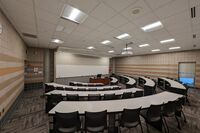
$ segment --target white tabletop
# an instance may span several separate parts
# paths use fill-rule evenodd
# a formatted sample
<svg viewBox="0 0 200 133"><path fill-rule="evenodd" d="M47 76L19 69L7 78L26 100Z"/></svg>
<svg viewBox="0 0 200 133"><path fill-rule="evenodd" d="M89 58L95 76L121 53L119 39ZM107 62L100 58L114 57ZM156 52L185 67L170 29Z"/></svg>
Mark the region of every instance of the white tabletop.
<svg viewBox="0 0 200 133"><path fill-rule="evenodd" d="M146 108L151 107L149 106L153 104L156 105L166 103L170 101L174 101L183 96L183 95L178 94L165 91L166 92L161 92L161 93L148 96L141 97L128 99L115 100L103 101L63 101L57 104L53 109L49 111L49 114L55 114L55 110L57 112L67 113L77 111L79 111L80 114L84 114L85 111L96 112L106 110L109 112L119 112L123 111L124 108L133 109L140 108L138 107Z"/></svg>
<svg viewBox="0 0 200 133"><path fill-rule="evenodd" d="M102 96L105 94L112 94L114 93L116 95L121 95L125 92L130 92L135 93L137 91L143 91L142 89L134 88L130 88L128 89L115 90L103 91L70 91L58 90L54 90L47 93L45 95L57 94L61 94L62 96L66 96L66 94L78 94L80 96L88 96L88 94L100 94Z"/></svg>
<svg viewBox="0 0 200 133"><path fill-rule="evenodd" d="M178 82L174 80L162 77L159 79L162 79L168 82L169 82L170 86L174 88L183 89L185 90L187 88L185 86Z"/></svg>
<svg viewBox="0 0 200 133"><path fill-rule="evenodd" d="M114 85L110 86L74 86L64 85L56 83L46 83L46 85L48 85L56 87L70 88L72 88L76 90L78 88L85 88L87 90L88 89L97 88L97 90L103 90L101 89L109 88L113 89L113 88L117 87L121 88L121 86Z"/></svg>
<svg viewBox="0 0 200 133"><path fill-rule="evenodd" d="M109 82L114 83L118 82L118 79L114 77L110 77L111 79L112 80Z"/></svg>
<svg viewBox="0 0 200 133"><path fill-rule="evenodd" d="M139 77L146 81L146 83L144 85L152 87L155 86L155 82L153 80L142 76L143 77Z"/></svg>
<svg viewBox="0 0 200 133"><path fill-rule="evenodd" d="M86 83L82 82L70 81L70 83L78 84L87 85L105 85L102 83Z"/></svg>
<svg viewBox="0 0 200 133"><path fill-rule="evenodd" d="M120 76L128 79L128 83L127 81L126 84L131 85L135 84L136 82L137 81L133 78L126 76L122 75Z"/></svg>

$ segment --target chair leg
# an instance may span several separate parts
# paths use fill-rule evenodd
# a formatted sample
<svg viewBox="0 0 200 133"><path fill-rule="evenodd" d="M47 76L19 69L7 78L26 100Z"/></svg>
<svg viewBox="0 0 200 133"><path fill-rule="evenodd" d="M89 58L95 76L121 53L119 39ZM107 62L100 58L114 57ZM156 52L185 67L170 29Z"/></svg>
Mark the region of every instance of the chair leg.
<svg viewBox="0 0 200 133"><path fill-rule="evenodd" d="M175 117L178 123L178 128L181 130L180 122L179 121L176 115Z"/></svg>
<svg viewBox="0 0 200 133"><path fill-rule="evenodd" d="M163 117L164 121L164 123L163 122L164 128L165 126L166 125L166 132L169 133L169 128L167 123L165 117ZM166 124L164 125L164 124L165 123Z"/></svg>
<svg viewBox="0 0 200 133"><path fill-rule="evenodd" d="M184 122L187 123L187 121L185 115L183 111L181 111L183 115L184 119Z"/></svg>
<svg viewBox="0 0 200 133"><path fill-rule="evenodd" d="M140 125L142 133L143 133L143 130L141 122L140 121Z"/></svg>
<svg viewBox="0 0 200 133"><path fill-rule="evenodd" d="M146 121L145 121L147 129L147 132L150 133L148 125Z"/></svg>

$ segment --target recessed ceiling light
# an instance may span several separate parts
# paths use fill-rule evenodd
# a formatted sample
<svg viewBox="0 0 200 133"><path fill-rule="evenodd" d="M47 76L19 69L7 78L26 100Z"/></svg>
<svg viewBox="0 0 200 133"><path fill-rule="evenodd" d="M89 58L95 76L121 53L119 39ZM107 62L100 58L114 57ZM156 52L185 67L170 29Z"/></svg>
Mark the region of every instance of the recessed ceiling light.
<svg viewBox="0 0 200 133"><path fill-rule="evenodd" d="M109 50L111 51L107 51L110 53L114 53L114 50Z"/></svg>
<svg viewBox="0 0 200 133"><path fill-rule="evenodd" d="M65 42L59 39L52 39L52 41L50 42L61 44Z"/></svg>
<svg viewBox="0 0 200 133"><path fill-rule="evenodd" d="M65 19L67 19L71 21L75 22L79 24L84 22L84 20L89 16L80 10L69 5L65 5L65 7L62 13L62 16L61 17Z"/></svg>
<svg viewBox="0 0 200 133"><path fill-rule="evenodd" d="M157 30L163 28L163 26L161 22L159 21L152 23L145 26L141 28L144 32L149 32Z"/></svg>
<svg viewBox="0 0 200 133"><path fill-rule="evenodd" d="M139 45L139 47L146 47L151 45L148 44L141 44L143 45Z"/></svg>
<svg viewBox="0 0 200 133"><path fill-rule="evenodd" d="M173 38L169 39L168 39L160 41L161 44L173 42L176 40Z"/></svg>
<svg viewBox="0 0 200 133"><path fill-rule="evenodd" d="M182 48L178 46L176 47L170 47L169 50L179 49Z"/></svg>
<svg viewBox="0 0 200 133"><path fill-rule="evenodd" d="M89 49L91 50L96 48L92 47L94 46L89 46L89 47L86 48Z"/></svg>
<svg viewBox="0 0 200 133"><path fill-rule="evenodd" d="M118 39L127 39L131 37L128 33L124 33L116 37Z"/></svg>
<svg viewBox="0 0 200 133"><path fill-rule="evenodd" d="M108 40L104 40L106 41L102 41L101 44L110 44L112 42Z"/></svg>
<svg viewBox="0 0 200 133"><path fill-rule="evenodd" d="M122 51L122 53L120 54L125 55L132 55L134 53L131 51Z"/></svg>
<svg viewBox="0 0 200 133"><path fill-rule="evenodd" d="M59 25L56 27L56 31L63 31L64 30L64 26Z"/></svg>
<svg viewBox="0 0 200 133"><path fill-rule="evenodd" d="M157 52L161 50L159 49L155 49L151 50L153 52Z"/></svg>
<svg viewBox="0 0 200 133"><path fill-rule="evenodd" d="M127 47L123 48L123 50L131 50L133 48L131 47Z"/></svg>

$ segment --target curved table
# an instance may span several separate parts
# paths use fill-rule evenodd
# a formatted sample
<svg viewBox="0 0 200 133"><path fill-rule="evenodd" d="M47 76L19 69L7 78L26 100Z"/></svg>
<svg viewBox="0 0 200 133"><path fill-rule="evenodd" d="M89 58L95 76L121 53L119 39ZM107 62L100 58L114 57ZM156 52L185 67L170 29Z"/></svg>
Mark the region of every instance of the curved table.
<svg viewBox="0 0 200 133"><path fill-rule="evenodd" d="M114 77L110 77L111 79L110 84L113 85L117 84L118 83L118 79Z"/></svg>
<svg viewBox="0 0 200 133"><path fill-rule="evenodd" d="M75 85L73 86L78 86L82 85L83 86L104 86L104 84L102 83L86 83L82 82L71 81L68 83L72 86Z"/></svg>
<svg viewBox="0 0 200 133"><path fill-rule="evenodd" d="M186 95L187 93L187 88L182 84L174 80L168 78L160 77L162 78L158 78L158 86L162 89L173 92L180 94L182 94Z"/></svg>
<svg viewBox="0 0 200 133"><path fill-rule="evenodd" d="M141 76L140 78L139 76L139 85L141 86L145 86L154 87L155 85L155 83L152 79L144 77L145 76Z"/></svg>
<svg viewBox="0 0 200 133"><path fill-rule="evenodd" d="M74 86L64 85L56 83L44 83L47 85L57 87L62 87L66 89L67 91L67 88L71 88L75 90L77 90L79 88L85 88L87 90L95 88L97 88L97 90L102 90L108 88L112 89L117 88L121 88L121 86L114 85L110 86Z"/></svg>
<svg viewBox="0 0 200 133"><path fill-rule="evenodd" d="M54 90L44 94L47 95L47 96L53 94L61 94L62 96L66 96L68 94L77 94L82 97L87 97L89 93L90 94L100 94L102 96L105 94L112 94L114 93L116 95L121 95L125 92L130 92L135 93L137 91L144 91L141 89L135 88L132 88L128 89L124 89L118 90L112 91L114 90L106 91L70 91L58 90Z"/></svg>
<svg viewBox="0 0 200 133"><path fill-rule="evenodd" d="M136 80L135 79L128 76L122 75L120 75L120 78L124 78L127 79L127 82L125 82L127 88L131 88L135 86L136 84Z"/></svg>
<svg viewBox="0 0 200 133"><path fill-rule="evenodd" d="M86 112L84 111L96 112L106 110L109 112L107 113L113 113L122 112L124 108L133 109L135 109L141 107L144 109L150 107L151 104L156 105L166 103L170 101L174 101L184 96L182 95L170 92L165 91L154 95L141 97L137 98L125 99L118 100L100 101L63 101L57 104L53 109L49 111L49 114L55 114L55 112L69 113L70 112L79 111L80 114L84 114Z"/></svg>

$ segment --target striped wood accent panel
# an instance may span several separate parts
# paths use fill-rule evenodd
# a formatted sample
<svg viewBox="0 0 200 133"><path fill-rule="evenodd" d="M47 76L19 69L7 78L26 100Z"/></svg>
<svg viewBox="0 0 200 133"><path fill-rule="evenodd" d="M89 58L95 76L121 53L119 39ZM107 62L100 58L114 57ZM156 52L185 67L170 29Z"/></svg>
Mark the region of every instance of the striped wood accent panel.
<svg viewBox="0 0 200 133"><path fill-rule="evenodd" d="M23 59L18 59L18 58L3 54L0 53L0 62L2 65L2 67L0 69L0 119L3 117L18 96L22 90L24 85L24 64Z"/></svg>

